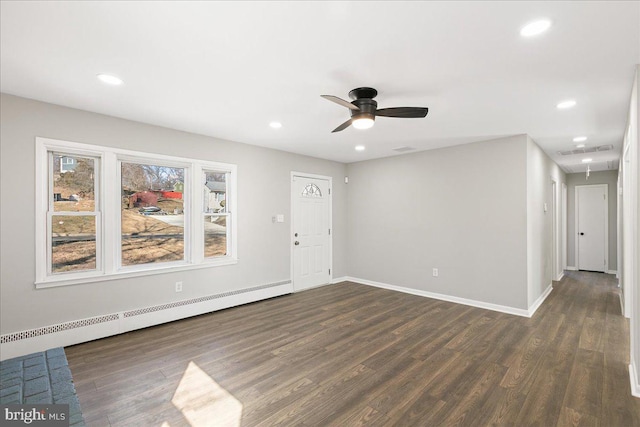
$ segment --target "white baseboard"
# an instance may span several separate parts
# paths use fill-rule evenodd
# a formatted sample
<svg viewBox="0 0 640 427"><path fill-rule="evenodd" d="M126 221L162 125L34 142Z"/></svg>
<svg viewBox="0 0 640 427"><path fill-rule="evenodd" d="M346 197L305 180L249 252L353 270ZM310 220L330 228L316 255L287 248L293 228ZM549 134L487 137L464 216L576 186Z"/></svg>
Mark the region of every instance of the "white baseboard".
<svg viewBox="0 0 640 427"><path fill-rule="evenodd" d="M640 382L638 376L638 372L636 369L635 365L632 360L632 362L629 366L629 370L631 390L631 394L636 397L640 397Z"/></svg>
<svg viewBox="0 0 640 427"><path fill-rule="evenodd" d="M564 275L564 271L562 271L557 277L557 278L553 280L556 281L561 281L563 279Z"/></svg>
<svg viewBox="0 0 640 427"><path fill-rule="evenodd" d="M549 295L552 292L553 288L552 284L549 284L549 285L545 290L529 308L528 311L528 316L526 317L532 317L533 315L538 309L546 299Z"/></svg>
<svg viewBox="0 0 640 427"><path fill-rule="evenodd" d="M624 295L622 292L619 292L618 294L621 311L622 315L626 318L630 318L630 313L627 313L625 312Z"/></svg>
<svg viewBox="0 0 640 427"><path fill-rule="evenodd" d="M464 298L448 295L436 293L404 287L363 279L351 277L347 277L346 280L357 283L376 287L405 293L440 300L486 309L524 317L531 317L530 310L521 309L512 307L490 303Z"/></svg>
<svg viewBox="0 0 640 427"><path fill-rule="evenodd" d="M51 348L69 346L130 331L202 314L274 297L288 294L293 292L292 282L287 280L280 282L191 299L173 302L167 304L148 307L62 323L29 330L6 334L0 336L0 360L4 360L46 350Z"/></svg>
<svg viewBox="0 0 640 427"><path fill-rule="evenodd" d="M347 276L341 276L343 277L333 278L330 283L330 284L334 284L344 282L349 280Z"/></svg>
<svg viewBox="0 0 640 427"><path fill-rule="evenodd" d="M577 267L571 266L567 266L565 269L565 270L572 271L578 271Z"/></svg>
<svg viewBox="0 0 640 427"><path fill-rule="evenodd" d="M608 269L607 274L617 275L618 271L617 273L617 270L609 270Z"/></svg>

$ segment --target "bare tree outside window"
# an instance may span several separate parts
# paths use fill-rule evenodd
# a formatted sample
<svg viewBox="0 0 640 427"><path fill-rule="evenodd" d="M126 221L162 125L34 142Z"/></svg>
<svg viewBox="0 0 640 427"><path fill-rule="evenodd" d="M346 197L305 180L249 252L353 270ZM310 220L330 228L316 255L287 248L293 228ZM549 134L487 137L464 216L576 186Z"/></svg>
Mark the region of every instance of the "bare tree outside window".
<svg viewBox="0 0 640 427"><path fill-rule="evenodd" d="M124 266L185 260L184 241L184 168L126 162L121 162L121 190L122 198L121 221L121 261Z"/></svg>

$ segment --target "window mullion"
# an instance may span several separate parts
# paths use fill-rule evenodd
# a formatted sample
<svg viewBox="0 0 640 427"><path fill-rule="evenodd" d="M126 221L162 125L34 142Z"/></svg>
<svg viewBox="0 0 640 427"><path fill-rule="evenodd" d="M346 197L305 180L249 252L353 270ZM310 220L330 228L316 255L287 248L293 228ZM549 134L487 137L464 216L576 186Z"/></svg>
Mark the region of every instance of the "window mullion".
<svg viewBox="0 0 640 427"><path fill-rule="evenodd" d="M184 233L183 237L184 247L184 260L188 263L194 263L194 229L196 225L193 219L195 212L194 205L196 197L193 197L193 182L195 174L193 172L194 168L193 163L187 166L183 166L184 170L183 177L183 190L182 195L183 201Z"/></svg>
<svg viewBox="0 0 640 427"><path fill-rule="evenodd" d="M204 219L203 215L204 197L203 169L200 165L194 164L192 170L190 195L191 193L191 213L190 217L192 226L191 230L192 232L190 241L191 245L192 263L202 263L204 259Z"/></svg>
<svg viewBox="0 0 640 427"><path fill-rule="evenodd" d="M105 274L112 274L116 272L118 268L118 254L117 245L119 244L120 226L119 222L120 194L117 185L119 178L119 166L115 153L106 152L104 156L104 166L102 169L102 178L101 187L103 196L101 202L103 206L104 218L102 222L103 238L102 244L104 249L103 256Z"/></svg>

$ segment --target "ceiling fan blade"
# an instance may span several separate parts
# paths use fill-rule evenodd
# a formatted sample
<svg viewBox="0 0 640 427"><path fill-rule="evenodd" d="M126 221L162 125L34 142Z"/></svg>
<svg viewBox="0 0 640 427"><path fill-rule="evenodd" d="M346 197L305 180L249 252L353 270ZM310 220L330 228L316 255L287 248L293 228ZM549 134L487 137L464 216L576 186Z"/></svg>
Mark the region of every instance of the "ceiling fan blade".
<svg viewBox="0 0 640 427"><path fill-rule="evenodd" d="M376 110L375 115L378 116L390 117L403 118L422 118L426 116L428 112L428 108L414 107L396 107L394 108L390 108L380 109Z"/></svg>
<svg viewBox="0 0 640 427"><path fill-rule="evenodd" d="M338 132L343 130L350 126L352 124L352 120L350 119L345 122L332 131L332 133Z"/></svg>
<svg viewBox="0 0 640 427"><path fill-rule="evenodd" d="M331 95L321 95L323 98L336 103L342 106L349 108L349 109L359 111L360 109L355 105L347 101L335 96Z"/></svg>

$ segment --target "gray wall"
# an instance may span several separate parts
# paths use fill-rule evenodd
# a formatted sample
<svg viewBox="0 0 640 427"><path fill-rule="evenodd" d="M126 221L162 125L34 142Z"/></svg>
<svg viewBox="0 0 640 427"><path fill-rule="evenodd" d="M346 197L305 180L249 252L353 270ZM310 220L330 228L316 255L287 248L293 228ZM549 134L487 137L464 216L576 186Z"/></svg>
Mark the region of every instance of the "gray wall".
<svg viewBox="0 0 640 427"><path fill-rule="evenodd" d="M348 243L349 276L426 291L439 293L522 309L528 309L527 280L527 177L526 173L527 151L527 137L523 135L381 159L349 164ZM439 268L439 278L432 277L432 268Z"/></svg>
<svg viewBox="0 0 640 427"><path fill-rule="evenodd" d="M1 165L0 322L0 333L6 333L104 314L138 308L290 279L290 170L333 176L333 276L338 277L347 275L346 254L346 203L347 189L343 179L347 171L344 164L192 134L53 105L2 94L0 107L1 121L0 147ZM34 228L35 136L238 164L238 264L229 266L38 290L34 288L35 244ZM285 213L285 223L271 223L271 217L277 213ZM184 281L184 291L178 295L174 291L174 283L178 280Z"/></svg>
<svg viewBox="0 0 640 427"><path fill-rule="evenodd" d="M533 140L527 136L527 191L527 261L528 305L531 306L544 292L552 282L553 276L553 201L552 181L556 181L556 198L555 203L557 207L556 216L558 223L558 241L561 241L561 215L561 205L562 183L566 180L565 175L557 164L551 160ZM561 251L561 244L557 250L559 258ZM560 262L558 266L558 274L562 267ZM543 210L546 203L547 211Z"/></svg>
<svg viewBox="0 0 640 427"><path fill-rule="evenodd" d="M567 266L576 267L575 256L576 251L575 244L576 227L575 220L575 187L579 185L585 185L606 184L608 188L608 256L609 260L608 265L609 270L617 270L617 186L618 170L612 171L591 172L587 181L586 177L586 173L581 173L567 174L567 192L568 196L567 207Z"/></svg>

